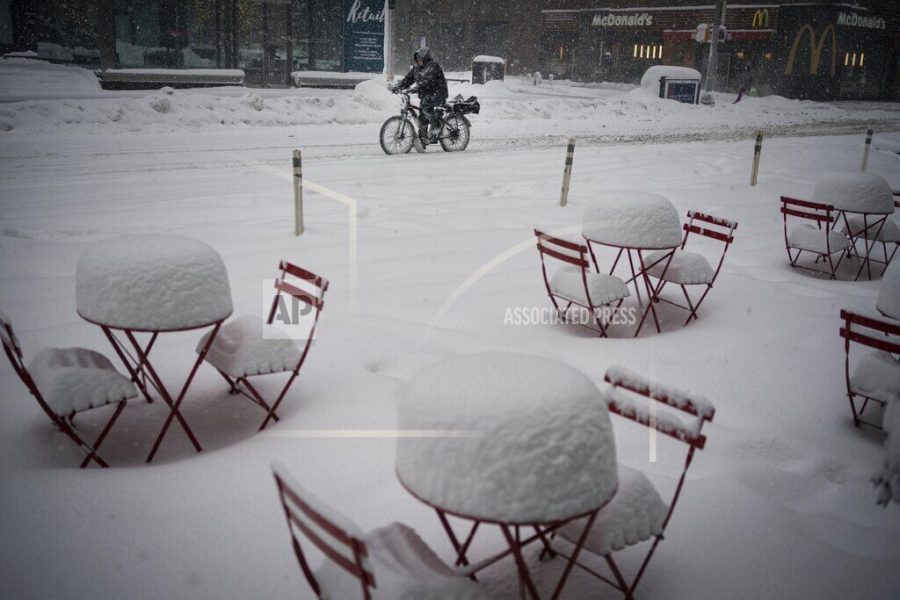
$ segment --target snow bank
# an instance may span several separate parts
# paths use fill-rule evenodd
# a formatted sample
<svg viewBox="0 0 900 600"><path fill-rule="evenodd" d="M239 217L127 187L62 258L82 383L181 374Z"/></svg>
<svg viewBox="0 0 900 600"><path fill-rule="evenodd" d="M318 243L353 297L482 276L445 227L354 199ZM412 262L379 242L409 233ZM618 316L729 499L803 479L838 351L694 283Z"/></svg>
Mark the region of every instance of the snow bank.
<svg viewBox="0 0 900 600"><path fill-rule="evenodd" d="M358 102L366 106L385 114L385 119L392 110L399 113L399 97L388 90L386 79L379 77L367 80L356 85L353 92L353 99Z"/></svg>
<svg viewBox="0 0 900 600"><path fill-rule="evenodd" d="M5 99L63 96L76 92L96 92L100 90L99 81L92 71L74 66L55 64L44 61L25 58L3 58L0 62L0 97Z"/></svg>
<svg viewBox="0 0 900 600"><path fill-rule="evenodd" d="M79 258L76 271L76 302L79 315L94 323L139 330L172 330L193 328L227 318L233 310L227 272L220 256L215 250L203 242L175 236L147 235L134 235L115 238L90 245Z"/></svg>
<svg viewBox="0 0 900 600"><path fill-rule="evenodd" d="M885 179L872 173L848 172L839 172L826 175L816 182L813 197L816 202L832 205L836 208L869 213L890 214L894 212L894 203L891 187Z"/></svg>
<svg viewBox="0 0 900 600"><path fill-rule="evenodd" d="M398 439L396 472L407 488L425 501L465 515L510 522L547 522L582 514L602 504L616 489L616 453L607 408L596 385L580 371L556 361L529 355L488 353L456 357L421 370L406 385L398 411L400 428L446 432L434 436Z"/></svg>
<svg viewBox="0 0 900 600"><path fill-rule="evenodd" d="M101 90L91 71L24 59L0 60L0 78L16 85L0 96L7 103L0 107L0 132L45 133L54 136L90 133L200 131L206 128L281 127L308 125L379 124L398 110L396 101L386 92L384 78L377 76L351 90L286 89L249 90L233 87L176 90L167 100L159 100L158 92ZM725 101L709 108L659 100L656 87L645 89L624 84L557 81L551 86L535 86L532 78L512 77L480 87L470 84L471 72L447 73L450 78L462 77L467 83L449 82L450 95L477 96L483 108L474 124L501 127L501 132L482 131L505 137L515 133L533 138L546 135L625 136L657 135L673 132L724 131L760 128L768 131L796 124L857 121L862 123L897 122L896 109L886 104L860 111L851 105L789 100L781 97L747 98L737 106ZM91 85L54 84L47 73L81 73Z"/></svg>

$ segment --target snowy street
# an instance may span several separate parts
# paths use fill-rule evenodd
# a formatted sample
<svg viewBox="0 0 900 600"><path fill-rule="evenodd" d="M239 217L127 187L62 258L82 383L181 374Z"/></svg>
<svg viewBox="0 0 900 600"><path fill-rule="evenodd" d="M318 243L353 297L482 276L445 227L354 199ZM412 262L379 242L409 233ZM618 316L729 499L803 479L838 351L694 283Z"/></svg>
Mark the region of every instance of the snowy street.
<svg viewBox="0 0 900 600"><path fill-rule="evenodd" d="M840 308L871 310L881 281L820 280L788 267L778 197L810 198L817 178L836 171L859 171L867 125L877 130L867 168L900 190L900 111L896 103L823 104L774 97L735 99L720 93L716 107L685 106L651 97L632 87L533 86L515 78L505 85L451 87L482 100L467 151L450 154L433 145L423 154L384 156L378 144L378 127L397 111L395 98L371 83L352 91L160 92L0 103L0 309L12 319L27 360L42 346L86 346L114 356L101 331L75 314L75 266L90 243L125 234L174 234L202 240L220 252L228 271L236 315L264 312L280 258L305 267L331 280L313 349L274 426L256 434L262 411L229 391L211 367L202 367L182 410L205 450L196 455L180 429L172 428L152 466L142 462L167 413L160 404L130 403L103 449L113 468L77 470L80 454L48 421L4 359L0 368L0 565L0 598L313 598L294 559L269 465L274 459L365 531L399 520L413 526L445 562L454 554L434 513L401 488L394 473L397 394L419 368L455 355L486 351L522 352L555 359L583 371L601 388L606 368L617 365L709 398L718 409L665 536L636 593L641 598L892 598L900 587L900 506L878 507L870 479L882 463L882 432L854 428L845 392L843 340L838 336ZM571 325L508 323L508 309L549 308L532 229L577 232L584 208L594 196L610 189L662 193L683 216L691 208L739 222L721 274L695 322L682 329L683 313L661 308L662 334L647 327L636 340L623 328L604 340ZM660 440L658 462L648 462L647 432L613 416L618 460L645 472L669 494L683 460L682 447ZM156 363L166 381L183 382L199 333L189 332L161 338ZM294 237L290 154L295 147L303 151L305 234ZM576 570L564 598L618 598L620 594ZM518 597L514 566L503 561L483 578L500 599ZM568 207L558 206L566 138L577 137ZM758 186L749 187L755 129L765 130ZM526 555L542 582L561 570L561 559L540 564L536 547ZM78 425L91 432L106 420L102 410L79 417ZM494 532L477 540L475 555L501 547ZM272 393L283 379L262 377L259 388Z"/></svg>

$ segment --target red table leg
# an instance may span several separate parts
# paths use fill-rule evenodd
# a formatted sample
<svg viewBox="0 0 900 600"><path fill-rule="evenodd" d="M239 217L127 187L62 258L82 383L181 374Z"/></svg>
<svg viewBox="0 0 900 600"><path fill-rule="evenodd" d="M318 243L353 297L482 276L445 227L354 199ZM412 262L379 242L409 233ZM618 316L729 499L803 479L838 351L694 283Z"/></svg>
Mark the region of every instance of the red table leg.
<svg viewBox="0 0 900 600"><path fill-rule="evenodd" d="M216 323L203 348L200 352L177 398L173 405L170 394L166 393L164 398L171 409L170 413L151 450L146 462L151 463L173 419L177 418L182 427L192 442L197 452L203 451L199 443L188 425L180 413L179 409L198 369L204 360L207 353L213 343L223 322ZM155 371L150 371L158 386L163 390L165 389ZM150 367L149 360L146 366ZM129 331L129 337L133 338Z"/></svg>

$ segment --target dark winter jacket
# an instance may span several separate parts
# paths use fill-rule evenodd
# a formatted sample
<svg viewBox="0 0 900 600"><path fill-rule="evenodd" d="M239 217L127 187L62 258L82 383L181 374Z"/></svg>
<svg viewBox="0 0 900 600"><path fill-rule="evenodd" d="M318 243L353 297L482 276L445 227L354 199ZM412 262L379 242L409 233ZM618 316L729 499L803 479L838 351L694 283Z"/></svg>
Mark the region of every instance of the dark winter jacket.
<svg viewBox="0 0 900 600"><path fill-rule="evenodd" d="M408 88L417 83L417 92L420 98L424 96L440 96L447 97L448 89L444 74L439 64L433 60L430 51L426 48L421 48L414 56L422 58L423 64L420 66L416 63L407 74L394 88L399 89Z"/></svg>

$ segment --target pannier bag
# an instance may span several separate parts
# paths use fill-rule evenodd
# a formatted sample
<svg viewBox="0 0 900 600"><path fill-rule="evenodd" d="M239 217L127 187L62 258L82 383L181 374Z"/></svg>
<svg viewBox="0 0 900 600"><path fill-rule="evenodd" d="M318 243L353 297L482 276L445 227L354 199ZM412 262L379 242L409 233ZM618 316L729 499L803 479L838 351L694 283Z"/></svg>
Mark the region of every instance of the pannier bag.
<svg viewBox="0 0 900 600"><path fill-rule="evenodd" d="M447 103L450 111L459 114L478 114L480 111L480 105L476 96L471 96L467 99L463 100L461 95L457 95L454 99Z"/></svg>

